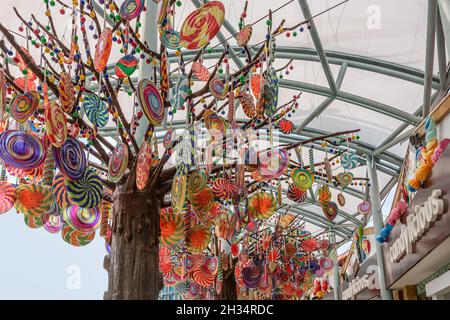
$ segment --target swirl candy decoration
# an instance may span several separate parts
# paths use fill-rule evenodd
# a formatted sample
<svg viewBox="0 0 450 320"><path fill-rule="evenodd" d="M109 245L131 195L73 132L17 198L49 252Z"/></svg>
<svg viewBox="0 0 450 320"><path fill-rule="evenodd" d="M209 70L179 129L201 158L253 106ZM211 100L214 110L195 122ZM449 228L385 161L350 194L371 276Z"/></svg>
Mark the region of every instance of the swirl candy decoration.
<svg viewBox="0 0 450 320"><path fill-rule="evenodd" d="M235 194L236 194L237 190L235 184L232 183L229 179L225 178L218 178L213 182L212 187L213 192L215 196L221 199L228 200L232 199Z"/></svg>
<svg viewBox="0 0 450 320"><path fill-rule="evenodd" d="M227 126L227 122L213 111L209 109L207 109L204 113L203 117L205 125L205 126L214 140L221 139L225 133L226 131Z"/></svg>
<svg viewBox="0 0 450 320"><path fill-rule="evenodd" d="M65 206L72 204L72 203L68 195L65 182L65 178L59 171L59 173L55 175L53 180L52 189L53 196L56 201L59 205L64 207Z"/></svg>
<svg viewBox="0 0 450 320"><path fill-rule="evenodd" d="M259 283L260 278L261 274L261 268L256 266L250 266L242 269L242 278L244 283L247 288L252 289L256 289Z"/></svg>
<svg viewBox="0 0 450 320"><path fill-rule="evenodd" d="M21 123L25 123L32 114L37 110L39 103L39 94L35 91L30 91L23 94L19 94L14 97L11 101L9 107L9 111L11 115L17 122Z"/></svg>
<svg viewBox="0 0 450 320"><path fill-rule="evenodd" d="M328 158L325 158L324 161L324 168L326 175L327 179L330 181L332 181L333 178L331 164Z"/></svg>
<svg viewBox="0 0 450 320"><path fill-rule="evenodd" d="M75 98L75 91L70 74L63 72L60 77L59 86L58 84L59 97L62 108L65 112L71 112L74 106Z"/></svg>
<svg viewBox="0 0 450 320"><path fill-rule="evenodd" d="M320 259L319 263L321 267L322 268L326 271L328 271L332 269L334 265L334 264L333 260L327 257L322 257L324 258Z"/></svg>
<svg viewBox="0 0 450 320"><path fill-rule="evenodd" d="M177 109L177 110L182 108L182 107L186 101L188 96L189 84L188 77L186 76L182 76L179 80L176 85L172 87L170 101L171 107Z"/></svg>
<svg viewBox="0 0 450 320"><path fill-rule="evenodd" d="M182 26L180 34L181 44L185 49L193 50L201 48L211 41L219 31L224 21L225 9L223 4L218 1L211 1L204 4L198 9L194 11L187 17Z"/></svg>
<svg viewBox="0 0 450 320"><path fill-rule="evenodd" d="M213 78L209 83L209 90L212 95L219 100L223 100L226 98L228 91L228 84L224 84L220 79L216 78Z"/></svg>
<svg viewBox="0 0 450 320"><path fill-rule="evenodd" d="M164 135L163 140L163 146L165 149L169 149L172 145L174 133L174 130L171 128L170 127Z"/></svg>
<svg viewBox="0 0 450 320"><path fill-rule="evenodd" d="M158 89L150 80L146 79L141 79L138 85L138 95L141 107L150 123L156 126L160 124L164 117L164 106L163 101Z"/></svg>
<svg viewBox="0 0 450 320"><path fill-rule="evenodd" d="M91 123L100 128L105 127L108 122L109 118L109 113L107 108L104 102L95 94L87 94L84 96L83 107L87 116Z"/></svg>
<svg viewBox="0 0 450 320"><path fill-rule="evenodd" d="M151 143L147 140L148 141L144 141L140 149L136 166L136 185L138 190L142 191L146 186L148 182L149 175L151 167L152 147Z"/></svg>
<svg viewBox="0 0 450 320"><path fill-rule="evenodd" d="M250 218L261 219L266 219L270 217L275 213L276 207L276 201L272 194L264 192L258 192L249 197L247 208L247 212Z"/></svg>
<svg viewBox="0 0 450 320"><path fill-rule="evenodd" d="M212 189L207 186L206 186L199 192L195 194L188 194L192 207L197 211L202 212L207 212L213 208L214 193L213 193Z"/></svg>
<svg viewBox="0 0 450 320"><path fill-rule="evenodd" d="M29 170L37 168L44 162L46 153L44 152L44 148L40 139L31 134L28 134L24 132L15 130L6 130L0 134L0 157L5 163L15 168L25 170Z"/></svg>
<svg viewBox="0 0 450 320"><path fill-rule="evenodd" d="M113 151L111 155L108 167L108 177L112 182L117 183L122 179L128 166L129 157L129 153L128 149L126 145L120 142Z"/></svg>
<svg viewBox="0 0 450 320"><path fill-rule="evenodd" d="M236 36L237 44L238 46L243 47L247 45L251 38L253 29L251 25L247 25L243 27Z"/></svg>
<svg viewBox="0 0 450 320"><path fill-rule="evenodd" d="M252 91L252 92L256 99L259 99L261 90L261 88L263 88L265 83L264 78L259 74L258 74L255 73L250 76L250 84Z"/></svg>
<svg viewBox="0 0 450 320"><path fill-rule="evenodd" d="M292 170L291 174L291 178L295 184L303 190L305 191L311 187L314 181L314 175L309 170L305 169L300 169L296 168Z"/></svg>
<svg viewBox="0 0 450 320"><path fill-rule="evenodd" d="M112 44L112 38L113 36L112 29L107 27L100 35L97 43L94 58L94 67L97 72L103 72L106 66L111 52Z"/></svg>
<svg viewBox="0 0 450 320"><path fill-rule="evenodd" d="M59 148L53 148L53 153L55 160L57 166L63 175L68 179L73 180L77 180L82 178L86 169L87 163L86 157L82 147L79 141L71 137L67 137L63 145Z"/></svg>
<svg viewBox="0 0 450 320"><path fill-rule="evenodd" d="M331 196L332 196L330 191L328 185L325 184L318 189L318 202L322 205L326 205L331 200Z"/></svg>
<svg viewBox="0 0 450 320"><path fill-rule="evenodd" d="M103 187L102 182L99 176L91 169L87 169L84 174L82 178L78 180L73 180L67 179L66 182L67 193L72 203L79 206L83 208L92 208L97 207L100 203L103 196Z"/></svg>
<svg viewBox="0 0 450 320"><path fill-rule="evenodd" d="M64 225L64 226L61 233L63 240L73 246L84 246L90 243L94 239L95 235L95 231L89 232L83 232L79 231L68 225Z"/></svg>
<svg viewBox="0 0 450 320"><path fill-rule="evenodd" d="M258 160L258 170L259 174L265 178L271 179L275 179L281 176L289 166L289 155L287 150L282 148L277 148L279 149L274 149L267 152L259 155Z"/></svg>
<svg viewBox="0 0 450 320"><path fill-rule="evenodd" d="M25 213L24 214L24 221L26 225L30 228L36 229L42 227L44 223L43 220L42 216L35 216Z"/></svg>
<svg viewBox="0 0 450 320"><path fill-rule="evenodd" d="M245 93L243 94L238 95L238 99L246 116L249 118L251 118L255 117L256 113L256 111L253 99L250 94Z"/></svg>
<svg viewBox="0 0 450 320"><path fill-rule="evenodd" d="M344 195L341 193L340 192L337 196L337 200L340 206L343 207L345 206L346 201Z"/></svg>
<svg viewBox="0 0 450 320"><path fill-rule="evenodd" d="M341 185L340 186L344 188L348 186L352 182L354 177L352 173L348 172L342 172L344 173L339 173L336 177L337 182Z"/></svg>
<svg viewBox="0 0 450 320"><path fill-rule="evenodd" d="M91 232L96 230L100 227L101 223L101 213L98 207L90 208L83 208L76 205L71 205L62 210L64 221L73 228L81 232Z"/></svg>
<svg viewBox="0 0 450 320"><path fill-rule="evenodd" d="M61 231L63 227L64 223L60 215L51 215L46 213L43 217L43 225L45 230L50 233L57 233Z"/></svg>
<svg viewBox="0 0 450 320"><path fill-rule="evenodd" d="M14 205L15 209L19 212L24 213L35 216L39 216L48 211L50 207L51 203L51 195L52 195L50 187L44 186L37 184L31 185L20 185L16 190L17 199Z"/></svg>
<svg viewBox="0 0 450 320"><path fill-rule="evenodd" d="M0 181L0 214L3 214L9 211L13 206L16 201L16 189L9 183L5 181Z"/></svg>
<svg viewBox="0 0 450 320"><path fill-rule="evenodd" d="M145 1L143 0L125 0L122 4L119 10L119 14L122 19L128 21L138 17L144 8L145 6Z"/></svg>
<svg viewBox="0 0 450 320"><path fill-rule="evenodd" d="M184 239L184 221L182 215L172 214L164 214L160 216L160 228L161 232L160 239L161 243L168 245L173 245L178 243Z"/></svg>
<svg viewBox="0 0 450 320"><path fill-rule="evenodd" d="M357 209L357 210L359 214L366 215L370 213L371 211L372 206L370 201L368 200L364 200L358 204Z"/></svg>
<svg viewBox="0 0 450 320"><path fill-rule="evenodd" d="M162 45L168 49L177 50L181 48L181 43L180 36L179 32L176 31L172 29L167 29L162 32L160 37Z"/></svg>
<svg viewBox="0 0 450 320"><path fill-rule="evenodd" d="M350 170L356 168L359 164L359 160L357 155L353 153L347 153L343 155L340 160L342 167L348 170Z"/></svg>
<svg viewBox="0 0 450 320"><path fill-rule="evenodd" d="M263 96L264 104L264 113L269 117L273 116L276 110L278 103L278 79L276 71L272 66L265 74L265 80Z"/></svg>
<svg viewBox="0 0 450 320"><path fill-rule="evenodd" d="M115 67L115 72L118 78L123 79L124 79L130 76L134 73L137 68L138 64L138 60L135 56L130 54L131 55L126 55L120 59L119 60L116 64Z"/></svg>
<svg viewBox="0 0 450 320"><path fill-rule="evenodd" d="M297 184L291 183L293 184L289 184L287 193L287 197L291 200L299 203L303 203L307 198L307 193L296 185Z"/></svg>
<svg viewBox="0 0 450 320"><path fill-rule="evenodd" d="M67 136L67 127L66 118L61 108L56 102L52 102L47 105L44 112L45 116L45 123L46 133L49 140L53 146L57 147L61 147L65 140Z"/></svg>
<svg viewBox="0 0 450 320"><path fill-rule="evenodd" d="M210 74L207 68L200 63L202 62L196 61L192 63L192 72L195 77L199 80L205 82L209 80Z"/></svg>
<svg viewBox="0 0 450 320"><path fill-rule="evenodd" d="M327 218L331 221L333 221L337 215L338 211L338 209L337 205L333 202L330 201L330 202L323 206L322 207L323 212Z"/></svg>
<svg viewBox="0 0 450 320"><path fill-rule="evenodd" d="M187 182L186 175L182 175L176 174L174 178L173 179L171 191L171 202L173 211L175 214L180 212L185 204L186 194Z"/></svg>
<svg viewBox="0 0 450 320"><path fill-rule="evenodd" d="M205 186L206 188L207 179L206 172L203 170L197 170L189 176L188 183L188 193L192 194L196 194L200 192Z"/></svg>
<svg viewBox="0 0 450 320"><path fill-rule="evenodd" d="M294 125L292 121L288 120L283 118L283 119L280 120L277 125L280 131L285 134L291 134L294 128Z"/></svg>
<svg viewBox="0 0 450 320"><path fill-rule="evenodd" d="M200 253L208 247L211 237L211 233L209 227L202 225L196 225L191 227L191 229L186 233L186 237L185 241L186 247L190 253Z"/></svg>

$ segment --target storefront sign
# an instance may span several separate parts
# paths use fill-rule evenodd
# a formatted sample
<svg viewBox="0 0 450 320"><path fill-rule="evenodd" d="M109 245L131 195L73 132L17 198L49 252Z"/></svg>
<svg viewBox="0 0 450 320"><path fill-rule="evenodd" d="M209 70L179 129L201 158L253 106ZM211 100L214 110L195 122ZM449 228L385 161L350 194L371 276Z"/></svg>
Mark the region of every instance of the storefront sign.
<svg viewBox="0 0 450 320"><path fill-rule="evenodd" d="M424 202L420 205L416 205L414 208L415 213L407 215L407 223L401 225L400 235L394 242L389 251L390 263L398 263L406 254L410 254L414 252L414 245L420 238L423 235L432 227L432 223L435 222L439 215L443 213L444 209L444 201L439 197L443 194L440 188L432 191L431 196Z"/></svg>

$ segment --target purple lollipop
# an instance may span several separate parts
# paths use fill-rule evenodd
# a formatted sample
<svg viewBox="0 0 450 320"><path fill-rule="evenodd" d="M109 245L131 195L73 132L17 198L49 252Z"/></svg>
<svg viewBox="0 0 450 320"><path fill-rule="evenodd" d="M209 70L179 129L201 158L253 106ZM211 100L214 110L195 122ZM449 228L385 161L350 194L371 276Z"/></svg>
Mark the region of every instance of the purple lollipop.
<svg viewBox="0 0 450 320"><path fill-rule="evenodd" d="M86 208L79 207L75 205L71 205L66 208L63 212L63 216L66 223L73 227L75 229L82 232L90 232L94 231L100 227L101 221L101 215L100 211L97 207L88 209Z"/></svg>
<svg viewBox="0 0 450 320"><path fill-rule="evenodd" d="M16 168L26 170L32 170L42 164L45 159L46 154L44 151L44 147L42 143L37 137L18 130L7 130L0 134L0 158L6 163Z"/></svg>
<svg viewBox="0 0 450 320"><path fill-rule="evenodd" d="M53 148L54 155L55 161L57 166L61 172L66 178L74 180L78 180L82 178L86 169L87 162L85 154L81 145L79 141L68 136L63 145L59 148Z"/></svg>
<svg viewBox="0 0 450 320"><path fill-rule="evenodd" d="M59 215L51 215L48 213L46 213L43 218L44 224L44 229L50 233L57 233L61 231L63 227L64 223L61 216Z"/></svg>

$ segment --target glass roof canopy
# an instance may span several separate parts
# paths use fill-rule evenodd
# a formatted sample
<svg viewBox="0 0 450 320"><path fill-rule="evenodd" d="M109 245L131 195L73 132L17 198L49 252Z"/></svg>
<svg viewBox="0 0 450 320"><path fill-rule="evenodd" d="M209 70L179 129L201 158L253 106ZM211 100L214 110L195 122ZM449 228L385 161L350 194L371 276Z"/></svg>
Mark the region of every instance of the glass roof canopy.
<svg viewBox="0 0 450 320"><path fill-rule="evenodd" d="M280 136L280 142L302 140L326 133L359 128L361 139L350 144L350 148L361 156L361 166L351 171L355 176L366 177L364 156L376 153L380 192L384 198L394 185L406 150L406 142L398 141L385 150L380 149L399 135L408 131L420 122L423 101L427 8L427 0L405 0L389 1L351 0L315 18L312 30L297 31L297 36L278 35L275 67L281 67L293 59L294 69L280 81L280 104L289 101L294 94L302 93L299 110L290 118L297 127L299 135ZM266 15L271 8L273 12L273 25L277 26L285 19L284 27L290 27L341 2L337 0L259 0L249 2L246 23L253 23ZM360 199L364 198L366 191L362 187L345 189L347 203L333 223L324 219L319 207L312 201L292 211L301 215L313 233L332 227L337 231L338 241L350 238L354 227L362 220L353 211ZM205 65L212 65L224 49L219 43L226 39L234 51L238 52L233 36L243 8L243 0L223 0L226 12L226 21L219 34L211 43L212 47L217 46L212 53L204 55ZM0 14L2 21L13 29L18 27L12 7L16 6L27 20L32 12L39 18L45 17L42 1L8 0ZM186 16L201 4L201 0L185 0L182 7L175 17L175 29L179 29ZM55 16L55 23L66 44L70 44L70 22L67 16ZM249 44L250 48L266 36L265 19L253 25L253 36ZM231 64L232 70L237 70L244 65L245 55L237 55ZM435 62L433 70L433 94L439 87L438 66ZM315 159L323 159L325 154L318 143L314 149ZM131 106L132 100L124 93L119 96L122 104ZM169 52L172 70L177 67L177 58L173 52ZM120 56L119 50L113 50L110 61L116 61ZM183 53L186 61L195 55L196 51ZM125 111L126 119L131 120L132 107ZM184 119L180 117L175 125L182 129ZM115 128L106 128L103 133L115 134ZM39 51L34 51L33 56L39 60ZM304 160L307 164L307 152L303 152ZM98 4L97 9L100 16L102 6ZM333 189L333 198L339 190ZM25 44L25 40L18 39L19 43ZM408 14L398 14L406 9ZM297 161L297 155L293 154L293 160ZM243 118L243 114L238 112L237 116Z"/></svg>

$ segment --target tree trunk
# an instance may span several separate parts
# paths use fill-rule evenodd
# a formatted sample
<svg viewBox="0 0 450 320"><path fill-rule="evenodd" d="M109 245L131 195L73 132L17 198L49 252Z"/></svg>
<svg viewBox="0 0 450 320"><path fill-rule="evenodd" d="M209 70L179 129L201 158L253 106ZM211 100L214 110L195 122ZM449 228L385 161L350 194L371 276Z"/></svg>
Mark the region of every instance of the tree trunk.
<svg viewBox="0 0 450 320"><path fill-rule="evenodd" d="M158 251L160 227L159 221L160 201L152 191L138 192L127 190L126 186L118 186L113 196L113 217L111 249L110 255L105 257L104 267L108 272L108 290L104 295L104 299L109 300L156 300L162 287L162 280L159 270L159 256Z"/></svg>
<svg viewBox="0 0 450 320"><path fill-rule="evenodd" d="M235 274L234 270L234 266L232 269L227 271L227 275L225 276L224 276L222 289L221 293L219 297L219 300L237 300L236 283L234 274Z"/></svg>

